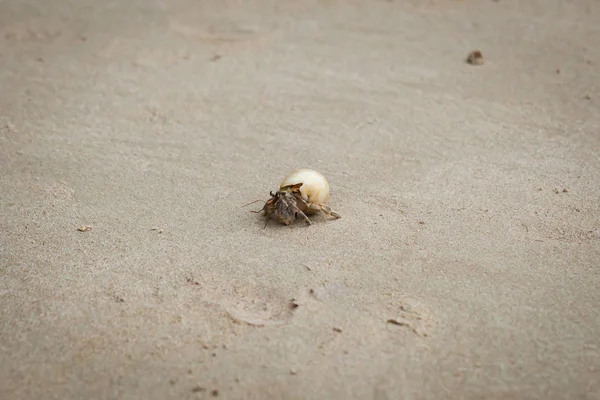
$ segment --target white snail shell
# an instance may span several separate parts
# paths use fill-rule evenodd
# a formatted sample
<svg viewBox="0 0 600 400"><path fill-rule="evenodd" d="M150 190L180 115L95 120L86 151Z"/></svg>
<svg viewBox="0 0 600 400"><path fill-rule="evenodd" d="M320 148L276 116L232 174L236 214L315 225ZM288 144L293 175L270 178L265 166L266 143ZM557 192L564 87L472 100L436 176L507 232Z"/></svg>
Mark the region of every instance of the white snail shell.
<svg viewBox="0 0 600 400"><path fill-rule="evenodd" d="M286 177L285 177L280 186L280 188L291 185L302 183L304 184L300 187L300 191L304 200L311 204L323 205L329 200L330 190L329 185L324 176L315 170L303 168L296 170Z"/></svg>

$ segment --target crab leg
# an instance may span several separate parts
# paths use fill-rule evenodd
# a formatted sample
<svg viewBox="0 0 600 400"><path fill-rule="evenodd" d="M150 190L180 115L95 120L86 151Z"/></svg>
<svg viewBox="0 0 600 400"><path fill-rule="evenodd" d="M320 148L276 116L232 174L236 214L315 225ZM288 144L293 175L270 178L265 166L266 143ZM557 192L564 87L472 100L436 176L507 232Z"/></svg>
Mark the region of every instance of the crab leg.
<svg viewBox="0 0 600 400"><path fill-rule="evenodd" d="M326 205L321 205L309 203L308 203L304 201L303 202L309 209L317 211L321 211L328 215L330 215L336 218L341 218L341 215L334 211L332 211L330 207Z"/></svg>
<svg viewBox="0 0 600 400"><path fill-rule="evenodd" d="M298 209L297 211L297 215L298 214L304 218L308 224L308 225L312 225L312 224L311 220L307 217L305 213Z"/></svg>

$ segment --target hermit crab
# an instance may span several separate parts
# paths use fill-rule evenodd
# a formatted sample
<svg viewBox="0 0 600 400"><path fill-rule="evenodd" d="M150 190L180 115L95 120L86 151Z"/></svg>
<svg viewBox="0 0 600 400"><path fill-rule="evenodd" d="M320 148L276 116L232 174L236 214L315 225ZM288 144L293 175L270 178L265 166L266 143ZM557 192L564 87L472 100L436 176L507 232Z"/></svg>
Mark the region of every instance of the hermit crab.
<svg viewBox="0 0 600 400"><path fill-rule="evenodd" d="M326 204L329 199L330 191L329 184L323 175L314 170L304 168L296 170L284 178L280 185L279 189L276 193L270 192L271 198L267 201L261 210L252 212L258 213L263 212L267 220L265 229L273 215L281 224L290 225L298 216L302 217L309 225L313 224L307 215L311 215L321 211L336 218L341 218L341 215L334 211Z"/></svg>

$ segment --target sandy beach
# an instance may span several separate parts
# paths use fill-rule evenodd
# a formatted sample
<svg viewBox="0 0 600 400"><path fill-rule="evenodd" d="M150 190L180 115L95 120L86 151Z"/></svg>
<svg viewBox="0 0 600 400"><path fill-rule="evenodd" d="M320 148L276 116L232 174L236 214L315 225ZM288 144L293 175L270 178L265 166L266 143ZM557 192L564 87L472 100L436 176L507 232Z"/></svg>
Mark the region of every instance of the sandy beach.
<svg viewBox="0 0 600 400"><path fill-rule="evenodd" d="M600 399L600 2L592 0L425 0L363 1L27 0L0 0L0 400L140 399L540 399ZM267 200L283 178L297 168L313 168L327 177L331 190L329 204L342 218L313 215L310 227L300 219L288 227L251 212ZM466 63L470 51L481 51L482 64Z"/></svg>

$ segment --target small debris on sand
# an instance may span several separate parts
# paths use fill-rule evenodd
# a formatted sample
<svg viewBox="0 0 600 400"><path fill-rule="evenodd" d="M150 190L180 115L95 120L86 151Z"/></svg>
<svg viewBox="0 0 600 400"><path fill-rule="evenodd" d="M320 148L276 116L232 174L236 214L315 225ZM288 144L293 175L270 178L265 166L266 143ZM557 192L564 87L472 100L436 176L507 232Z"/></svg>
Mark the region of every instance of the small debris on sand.
<svg viewBox="0 0 600 400"><path fill-rule="evenodd" d="M194 393L198 393L207 391L206 390L206 389L200 386L197 386L192 389L193 394Z"/></svg>
<svg viewBox="0 0 600 400"><path fill-rule="evenodd" d="M405 321L401 321L394 319L389 319L388 318L387 323L399 326L411 327L409 323Z"/></svg>
<svg viewBox="0 0 600 400"><path fill-rule="evenodd" d="M466 60L467 63L473 65L482 65L484 62L483 56L481 52L482 51L477 50L470 52Z"/></svg>
<svg viewBox="0 0 600 400"><path fill-rule="evenodd" d="M87 232L92 230L92 227L90 226L81 226L77 228L78 231L83 232Z"/></svg>
<svg viewBox="0 0 600 400"><path fill-rule="evenodd" d="M192 277L187 277L186 280L187 283L193 285L198 286L201 284Z"/></svg>

